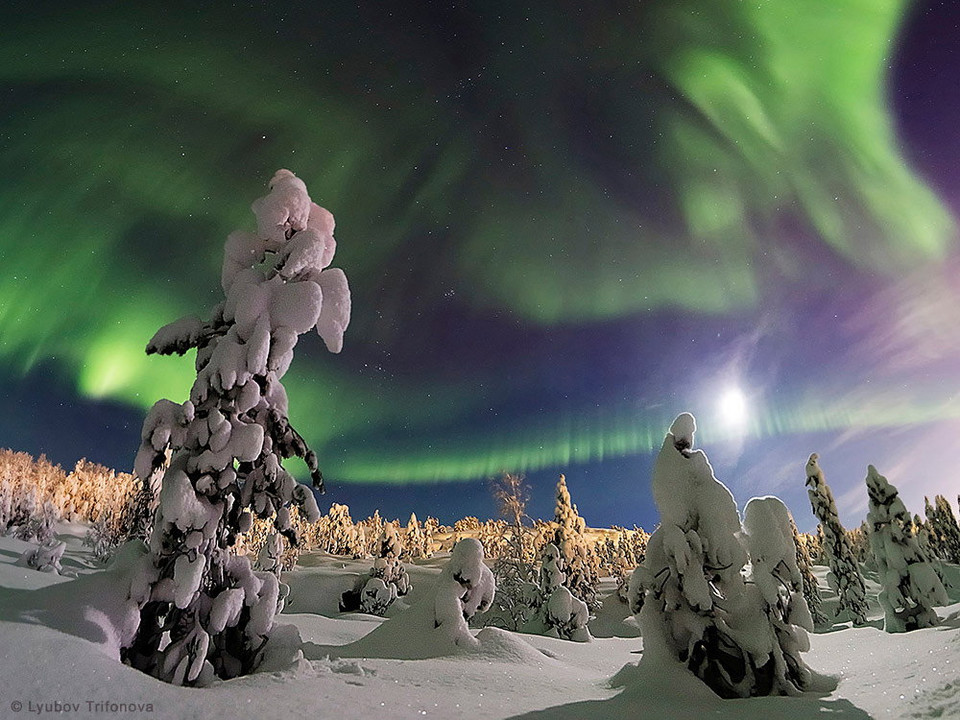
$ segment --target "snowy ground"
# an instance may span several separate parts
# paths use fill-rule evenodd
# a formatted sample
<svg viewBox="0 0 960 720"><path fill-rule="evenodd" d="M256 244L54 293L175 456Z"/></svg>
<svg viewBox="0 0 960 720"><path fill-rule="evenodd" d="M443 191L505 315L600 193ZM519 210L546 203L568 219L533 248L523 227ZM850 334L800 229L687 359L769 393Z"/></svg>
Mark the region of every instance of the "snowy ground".
<svg viewBox="0 0 960 720"><path fill-rule="evenodd" d="M381 631L377 642L361 640L385 621L377 617L337 613L337 597L369 563L317 555L302 556L299 567L286 577L292 594L281 620L302 636L302 656L285 657L282 646L265 672L202 689L184 689L163 684L118 662L109 620L115 602L113 573L96 569L81 541L83 526L65 526L61 537L69 542L63 565L80 573L76 581L15 566L27 543L0 537L0 719L29 716L183 718L325 717L350 718L694 718L960 718L960 603L938 610L945 623L935 629L890 636L877 627L845 628L814 636L806 662L824 676L820 690L797 698L721 700L681 668L637 666L643 646L623 607L611 597L593 624L594 642L581 644L490 629L480 632L481 650L478 654L415 660L405 659L422 653L414 637L400 644ZM440 558L407 566L415 587L406 600L412 604L430 587L445 559ZM960 600L960 568L948 567L952 600ZM395 616L404 610L396 604L388 615Z"/></svg>

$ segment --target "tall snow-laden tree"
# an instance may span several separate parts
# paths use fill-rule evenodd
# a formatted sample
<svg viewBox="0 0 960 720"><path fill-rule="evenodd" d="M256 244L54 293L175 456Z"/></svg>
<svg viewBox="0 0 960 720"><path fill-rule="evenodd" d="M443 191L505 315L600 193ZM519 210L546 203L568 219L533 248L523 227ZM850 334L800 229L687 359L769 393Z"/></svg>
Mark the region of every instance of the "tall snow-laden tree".
<svg viewBox="0 0 960 720"><path fill-rule="evenodd" d="M419 558L428 558L431 554L428 537L417 517L415 513L411 513L406 529L405 541L404 543L407 556L414 559Z"/></svg>
<svg viewBox="0 0 960 720"><path fill-rule="evenodd" d="M743 572L749 556L741 540L743 530L735 501L729 490L717 480L704 452L693 448L696 424L693 416L685 412L676 418L665 438L654 467L652 487L662 523L648 541L644 560L630 580L630 606L637 611L646 656L682 662L717 694L726 698L795 693L804 688L807 670L798 659L804 635L790 611L773 610L780 599L779 581L771 573L780 560L795 568L793 545L780 538L771 552L775 561L763 576L768 586L768 599L756 584L747 585ZM791 589L789 599L799 607L803 600ZM792 638L788 645L781 641L781 630ZM777 532L790 533L778 525ZM758 555L758 563L768 557Z"/></svg>
<svg viewBox="0 0 960 720"><path fill-rule="evenodd" d="M823 547L830 570L828 581L839 595L838 614L846 609L855 625L861 625L866 623L867 606L865 585L848 537L839 519L835 501L818 462L819 457L817 453L812 453L806 465L806 485L813 512L820 522L824 534Z"/></svg>
<svg viewBox="0 0 960 720"><path fill-rule="evenodd" d="M918 514L915 514L913 521L913 532L916 537L919 544L920 548L932 564L938 577L945 588L949 586L944 577L942 561L937 553L933 537L928 524L923 522Z"/></svg>
<svg viewBox="0 0 960 720"><path fill-rule="evenodd" d="M942 495L936 495L932 507L928 498L925 498L925 511L933 540L940 558L952 563L960 564L960 526L946 497Z"/></svg>
<svg viewBox="0 0 960 720"><path fill-rule="evenodd" d="M596 610L601 604L598 598L599 586L598 572L592 558L585 534L586 524L572 503L565 476L561 473L556 488L555 519L556 527L552 542L559 549L562 558L561 566L566 578L563 584L577 598L585 602L590 609Z"/></svg>
<svg viewBox="0 0 960 720"><path fill-rule="evenodd" d="M796 563L802 579L803 593L813 621L815 625L825 625L828 620L822 609L822 599L816 579L812 569L813 563L808 549L806 537L801 535L791 514L790 521L794 544L796 549Z"/></svg>
<svg viewBox="0 0 960 720"><path fill-rule="evenodd" d="M882 590L879 595L879 601L885 612L885 631L890 632L902 632L939 625L939 618L932 607L949 603L946 592L934 566L930 561L913 532L912 518L899 497L898 490L870 464L866 476L869 504L867 519L870 544L876 561Z"/></svg>
<svg viewBox="0 0 960 720"><path fill-rule="evenodd" d="M298 336L314 328L332 352L339 352L350 315L350 294L344 272L329 268L335 249L333 215L311 201L304 183L288 170L278 170L270 182L270 192L253 203L257 232L234 231L226 241L221 276L224 298L207 321L188 316L159 330L147 346L147 353L182 354L195 347L197 376L188 400L180 404L161 399L147 415L136 465L137 476L146 478L163 465L168 449L173 454L161 482L158 508L148 550L131 579L130 598L136 605L135 630L121 652L125 662L173 684L202 685L216 677L229 678L250 672L259 663L278 608L280 585L274 573L254 573L249 560L231 551L237 535L250 529L254 516L273 519L275 530L296 545L296 531L291 522L290 505L296 505L311 523L320 518L314 495L282 466L283 459L296 456L306 461L316 487L323 488L316 456L288 421L288 400L281 379L291 364Z"/></svg>
<svg viewBox="0 0 960 720"><path fill-rule="evenodd" d="M809 685L811 674L800 654L810 649L808 631L813 631L813 622L803 591L803 577L796 561L797 554L794 539L795 523L787 507L775 496L750 499L744 510L743 535L750 558L749 586L747 596L751 600L756 600L758 590L761 608L768 622L756 628L758 635L769 634L764 640L772 650L772 683L779 693L792 694L801 691Z"/></svg>

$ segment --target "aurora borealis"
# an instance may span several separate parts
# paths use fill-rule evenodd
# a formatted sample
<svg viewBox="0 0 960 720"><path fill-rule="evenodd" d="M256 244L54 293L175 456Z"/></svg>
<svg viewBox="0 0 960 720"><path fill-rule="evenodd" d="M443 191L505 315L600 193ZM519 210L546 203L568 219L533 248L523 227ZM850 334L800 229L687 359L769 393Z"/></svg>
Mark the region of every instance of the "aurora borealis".
<svg viewBox="0 0 960 720"><path fill-rule="evenodd" d="M858 523L867 502L861 488L868 461L899 486L910 510L920 511L923 493L959 491L960 367L958 217L960 202L957 65L956 9L899 0L656 0L594 4L438 3L164 3L162 8L108 3L5 3L0 12L0 375L7 398L0 443L70 464L81 455L122 469L131 466L143 413L158 398L185 399L192 377L191 360L147 357L142 350L156 328L185 314L202 313L218 301L219 257L228 231L253 224L248 206L278 167L292 168L337 219L337 258L350 277L355 307L341 356L330 356L316 337L302 340L287 378L292 420L317 449L334 501L392 516L494 514L483 480L504 470L526 472L534 488L534 515L548 512L556 473L565 472L581 512L591 524L653 525L648 466L672 417L686 409L699 416L699 442L742 505L752 494L779 493L809 527L801 468L816 450L847 521ZM719 397L740 387L749 417L739 423L719 416Z"/></svg>

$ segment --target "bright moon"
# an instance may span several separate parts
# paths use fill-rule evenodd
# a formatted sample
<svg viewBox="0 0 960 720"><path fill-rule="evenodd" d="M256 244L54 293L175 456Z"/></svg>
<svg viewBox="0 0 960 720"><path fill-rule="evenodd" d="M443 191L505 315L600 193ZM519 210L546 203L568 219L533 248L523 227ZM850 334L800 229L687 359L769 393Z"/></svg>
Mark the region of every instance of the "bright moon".
<svg viewBox="0 0 960 720"><path fill-rule="evenodd" d="M732 387L725 390L721 396L719 407L719 414L723 421L727 423L729 427L736 428L741 428L745 426L747 421L747 401L743 392L738 387Z"/></svg>

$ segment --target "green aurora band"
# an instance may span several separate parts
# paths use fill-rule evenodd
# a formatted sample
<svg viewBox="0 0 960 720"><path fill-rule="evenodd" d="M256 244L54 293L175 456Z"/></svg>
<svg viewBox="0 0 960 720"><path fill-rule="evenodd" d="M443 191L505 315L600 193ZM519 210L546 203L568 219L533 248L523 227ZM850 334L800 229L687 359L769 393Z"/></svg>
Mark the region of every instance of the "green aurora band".
<svg viewBox="0 0 960 720"><path fill-rule="evenodd" d="M119 8L36 19L7 10L0 76L8 91L0 119L0 262L0 363L15 376L51 361L74 378L78 393L147 408L160 397L185 398L193 377L192 360L146 358L142 347L160 325L215 305L222 243L230 229L252 225L247 206L276 167L292 166L339 222L337 265L347 270L357 304L346 347L382 332L369 308L383 267L403 267L410 257L434 251L431 235L453 234L458 248L441 259L460 297L480 312L505 312L532 326L581 325L667 310L716 315L754 312L779 281L802 279L808 265L783 228L784 218L798 222L823 249L864 271L880 274L945 257L955 239L953 221L931 192L914 176L900 155L885 97L885 75L906 3L901 0L783 0L760 2L640 2L618 23L596 14L576 23L553 11L529 26L511 16L509 3L493 3L480 33L487 54L473 84L484 118L460 113L457 97L419 92L412 71L395 83L387 62L351 76L333 28L310 49L295 42L264 43L255 17L228 18L214 9L195 9L189 24L157 8ZM659 446L667 417L632 406L539 417L468 435L449 428L495 402L509 387L492 372L477 371L482 391L446 377L391 377L352 372L339 358L300 351L288 376L293 418L340 480L402 482L464 479L649 451ZM756 435L960 417L956 404L942 404L933 391L870 410L800 395L747 430ZM344 445L343 438L369 437L399 424L434 442ZM571 118L586 113L605 134L579 138Z"/></svg>

